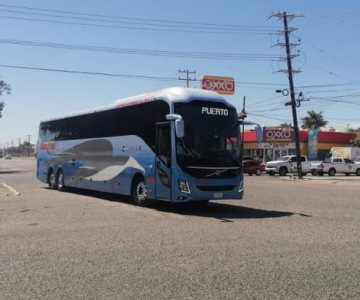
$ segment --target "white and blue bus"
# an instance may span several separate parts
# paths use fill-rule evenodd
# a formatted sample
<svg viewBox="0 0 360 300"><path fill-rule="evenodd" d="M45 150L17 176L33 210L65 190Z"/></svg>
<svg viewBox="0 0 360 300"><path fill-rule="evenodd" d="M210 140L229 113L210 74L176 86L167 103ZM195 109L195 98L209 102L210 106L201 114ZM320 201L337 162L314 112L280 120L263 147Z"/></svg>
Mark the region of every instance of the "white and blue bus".
<svg viewBox="0 0 360 300"><path fill-rule="evenodd" d="M243 195L243 177L240 159L240 135L238 115L235 107L217 93L205 90L175 87L116 101L108 106L41 122L39 130L39 139L37 147L37 178L46 183L53 189L64 190L67 186L131 196L136 205L144 205L154 199L174 202L207 201L215 199L241 199Z"/></svg>

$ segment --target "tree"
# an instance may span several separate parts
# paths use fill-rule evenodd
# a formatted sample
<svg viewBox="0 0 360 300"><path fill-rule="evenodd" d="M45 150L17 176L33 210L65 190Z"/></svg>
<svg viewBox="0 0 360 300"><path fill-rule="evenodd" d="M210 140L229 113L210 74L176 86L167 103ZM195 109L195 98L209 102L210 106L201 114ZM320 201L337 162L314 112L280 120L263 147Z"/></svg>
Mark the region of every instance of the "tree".
<svg viewBox="0 0 360 300"><path fill-rule="evenodd" d="M279 126L283 128L291 128L292 126L292 124L290 123L284 122L279 125Z"/></svg>
<svg viewBox="0 0 360 300"><path fill-rule="evenodd" d="M352 146L359 147L360 147L360 139L355 139L352 144Z"/></svg>
<svg viewBox="0 0 360 300"><path fill-rule="evenodd" d="M349 128L348 127L347 132L354 133L360 132L360 128L354 129L356 128Z"/></svg>
<svg viewBox="0 0 360 300"><path fill-rule="evenodd" d="M0 96L2 96L5 91L8 95L11 93L11 89L10 85L9 85L5 82L2 80L0 80ZM1 101L0 102L0 119L2 116L2 111L5 105L5 102Z"/></svg>
<svg viewBox="0 0 360 300"><path fill-rule="evenodd" d="M327 125L328 123L328 121L324 120L323 112L320 112L318 113L313 110L311 110L307 112L308 115L303 118L301 118L302 123L301 127L304 129L312 129L310 128L319 129Z"/></svg>

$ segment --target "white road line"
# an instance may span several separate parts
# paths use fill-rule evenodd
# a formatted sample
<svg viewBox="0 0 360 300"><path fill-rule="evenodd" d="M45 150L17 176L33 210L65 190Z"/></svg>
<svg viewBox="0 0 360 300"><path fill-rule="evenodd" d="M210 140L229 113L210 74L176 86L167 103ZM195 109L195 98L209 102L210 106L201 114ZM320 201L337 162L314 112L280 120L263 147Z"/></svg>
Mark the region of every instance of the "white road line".
<svg viewBox="0 0 360 300"><path fill-rule="evenodd" d="M14 195L18 196L21 194L18 191L9 185L3 182L1 183L0 184L6 191L7 191Z"/></svg>

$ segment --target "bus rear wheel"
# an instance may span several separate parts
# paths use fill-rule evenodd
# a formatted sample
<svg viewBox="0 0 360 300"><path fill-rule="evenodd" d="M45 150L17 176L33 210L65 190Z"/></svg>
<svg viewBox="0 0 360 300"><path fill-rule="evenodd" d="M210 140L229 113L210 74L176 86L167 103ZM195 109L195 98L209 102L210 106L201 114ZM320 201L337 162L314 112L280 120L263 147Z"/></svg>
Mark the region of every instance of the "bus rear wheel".
<svg viewBox="0 0 360 300"><path fill-rule="evenodd" d="M149 203L149 201L147 197L147 191L145 181L143 177L138 176L138 177L135 178L132 185L132 192L131 197L132 195L132 200L134 201L135 205L140 206L147 206Z"/></svg>

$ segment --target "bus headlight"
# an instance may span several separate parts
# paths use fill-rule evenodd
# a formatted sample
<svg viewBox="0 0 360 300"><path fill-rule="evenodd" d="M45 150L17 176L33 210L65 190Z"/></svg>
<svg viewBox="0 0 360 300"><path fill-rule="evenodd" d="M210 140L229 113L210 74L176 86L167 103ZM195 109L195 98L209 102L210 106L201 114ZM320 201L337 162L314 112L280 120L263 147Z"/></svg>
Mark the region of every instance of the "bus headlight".
<svg viewBox="0 0 360 300"><path fill-rule="evenodd" d="M190 189L188 184L186 180L180 180L179 178L178 182L178 186L180 191L184 193L190 194Z"/></svg>
<svg viewBox="0 0 360 300"><path fill-rule="evenodd" d="M239 185L238 192L240 193L244 191L244 185L243 180L241 180Z"/></svg>

